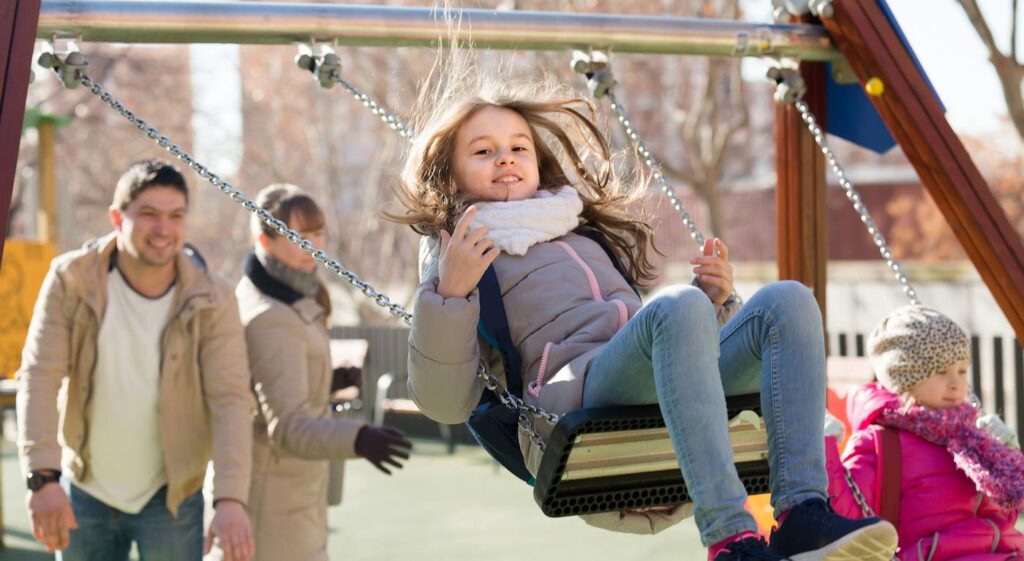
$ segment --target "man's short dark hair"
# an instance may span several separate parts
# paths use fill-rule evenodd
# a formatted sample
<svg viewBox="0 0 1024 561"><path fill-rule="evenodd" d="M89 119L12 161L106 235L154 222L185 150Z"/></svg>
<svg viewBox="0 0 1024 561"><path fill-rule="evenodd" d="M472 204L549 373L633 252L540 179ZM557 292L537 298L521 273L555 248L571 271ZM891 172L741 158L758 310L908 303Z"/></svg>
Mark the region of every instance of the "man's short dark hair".
<svg viewBox="0 0 1024 561"><path fill-rule="evenodd" d="M115 189L112 206L120 210L124 210L146 189L157 186L174 188L183 194L187 204L188 200L188 189L185 179L175 166L160 160L144 160L132 164L119 179Z"/></svg>

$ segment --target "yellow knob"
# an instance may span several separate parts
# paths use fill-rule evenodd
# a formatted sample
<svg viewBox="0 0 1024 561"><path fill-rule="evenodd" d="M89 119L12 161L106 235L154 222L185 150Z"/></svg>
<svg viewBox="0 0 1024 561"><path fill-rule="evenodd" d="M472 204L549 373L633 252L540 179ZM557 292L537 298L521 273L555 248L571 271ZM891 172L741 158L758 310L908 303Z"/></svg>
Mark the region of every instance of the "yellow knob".
<svg viewBox="0 0 1024 561"><path fill-rule="evenodd" d="M873 77L868 80L865 85L865 90L869 96L876 97L880 96L884 93L885 87L883 81L877 77Z"/></svg>

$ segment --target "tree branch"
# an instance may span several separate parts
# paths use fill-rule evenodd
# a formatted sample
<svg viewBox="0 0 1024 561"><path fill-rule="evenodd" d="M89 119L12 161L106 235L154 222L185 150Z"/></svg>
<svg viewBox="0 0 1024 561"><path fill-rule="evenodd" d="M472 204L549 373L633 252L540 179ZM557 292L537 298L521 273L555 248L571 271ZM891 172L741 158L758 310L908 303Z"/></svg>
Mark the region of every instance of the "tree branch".
<svg viewBox="0 0 1024 561"><path fill-rule="evenodd" d="M988 49L994 63L997 58L1005 58L1005 55L998 49L991 31L976 1L977 0L958 0L958 2L964 10L974 28Z"/></svg>
<svg viewBox="0 0 1024 561"><path fill-rule="evenodd" d="M1011 25L1010 48L1009 58L1016 64L1020 62L1017 58L1017 44L1019 25L1019 8L1020 0L1013 0L1013 3L1011 13Z"/></svg>
<svg viewBox="0 0 1024 561"><path fill-rule="evenodd" d="M1022 96L1022 85L1024 85L1024 66L1016 61L1016 50L1017 16L1019 5L1019 0L1013 0L1013 22L1011 30L1011 45L1010 50L1011 56L1004 55L996 45L990 29L981 12L975 0L958 0L978 34L989 50L990 54L990 59L999 78L1003 91L1009 115L1020 137L1024 140L1024 96Z"/></svg>

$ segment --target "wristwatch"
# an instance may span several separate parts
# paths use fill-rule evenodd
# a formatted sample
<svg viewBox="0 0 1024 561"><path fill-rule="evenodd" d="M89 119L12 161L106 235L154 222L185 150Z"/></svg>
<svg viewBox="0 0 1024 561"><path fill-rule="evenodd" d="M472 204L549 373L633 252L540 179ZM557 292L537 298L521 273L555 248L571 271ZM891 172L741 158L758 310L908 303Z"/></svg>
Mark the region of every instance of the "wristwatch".
<svg viewBox="0 0 1024 561"><path fill-rule="evenodd" d="M39 490L48 483L59 482L61 476L61 472L52 470L38 470L30 473L26 482L28 489L34 492Z"/></svg>

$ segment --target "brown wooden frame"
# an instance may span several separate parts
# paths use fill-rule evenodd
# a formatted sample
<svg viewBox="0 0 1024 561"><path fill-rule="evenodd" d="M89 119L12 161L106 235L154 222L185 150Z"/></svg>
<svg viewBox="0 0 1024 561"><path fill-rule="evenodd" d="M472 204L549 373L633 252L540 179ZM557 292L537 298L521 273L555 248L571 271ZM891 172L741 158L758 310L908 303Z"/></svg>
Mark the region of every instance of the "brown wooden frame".
<svg viewBox="0 0 1024 561"><path fill-rule="evenodd" d="M822 21L836 45L847 59L862 85L872 78L879 78L884 84L884 94L871 99L893 136L899 143L931 196L1020 339L1024 341L1024 245L961 142L950 126L923 73L917 66L892 25L875 1L853 0L834 0L834 17Z"/></svg>
<svg viewBox="0 0 1024 561"><path fill-rule="evenodd" d="M25 108L25 103L31 69L31 61L40 9L41 0L4 0L0 5L0 145L6 149L0 149L0 263L2 263L3 249L7 230Z"/></svg>

